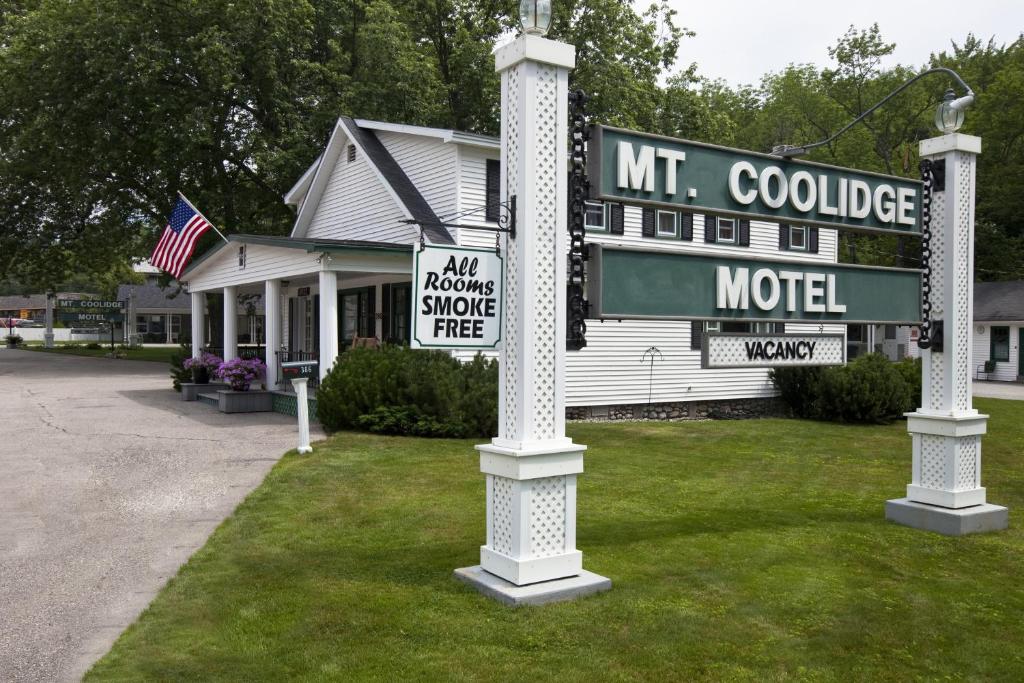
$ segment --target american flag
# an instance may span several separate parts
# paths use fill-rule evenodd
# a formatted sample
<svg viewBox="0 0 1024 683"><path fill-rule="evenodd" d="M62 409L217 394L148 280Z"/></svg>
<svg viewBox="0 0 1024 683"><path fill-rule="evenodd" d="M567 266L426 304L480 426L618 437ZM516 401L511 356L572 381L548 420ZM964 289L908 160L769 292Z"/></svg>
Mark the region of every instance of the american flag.
<svg viewBox="0 0 1024 683"><path fill-rule="evenodd" d="M151 264L178 278L186 267L194 251L196 243L201 235L212 226L183 196L179 196L163 233L150 258Z"/></svg>

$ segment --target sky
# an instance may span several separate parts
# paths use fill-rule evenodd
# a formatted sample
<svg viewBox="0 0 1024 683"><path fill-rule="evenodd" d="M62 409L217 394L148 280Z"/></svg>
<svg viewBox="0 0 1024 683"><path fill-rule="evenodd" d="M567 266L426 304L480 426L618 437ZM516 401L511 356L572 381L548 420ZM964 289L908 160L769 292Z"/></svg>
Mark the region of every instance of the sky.
<svg viewBox="0 0 1024 683"><path fill-rule="evenodd" d="M846 2L795 0L667 0L677 12L677 23L696 32L696 37L683 39L677 61L681 67L697 61L700 75L723 79L733 86L758 83L765 72L782 70L790 63L812 63L820 68L834 65L827 52L852 24L859 30L877 22L884 40L897 43L895 52L885 66L898 64L921 67L932 53L949 49L951 39L961 45L969 32L986 41L993 36L998 43L1011 43L1024 29L1024 0L971 0L956 2L949 0L855 0Z"/></svg>

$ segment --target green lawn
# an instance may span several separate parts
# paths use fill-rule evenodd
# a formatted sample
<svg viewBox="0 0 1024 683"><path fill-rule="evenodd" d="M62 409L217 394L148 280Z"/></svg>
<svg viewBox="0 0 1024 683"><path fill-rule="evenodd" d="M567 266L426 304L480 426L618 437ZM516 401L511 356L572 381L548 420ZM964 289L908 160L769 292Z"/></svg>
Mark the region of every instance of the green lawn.
<svg viewBox="0 0 1024 683"><path fill-rule="evenodd" d="M87 348L84 344L59 345L53 348L45 348L41 342L25 344L22 348L33 351L95 357L107 357L110 353L110 343L101 343L102 348L96 349ZM179 346L170 346L131 348L123 348L115 346L119 352L125 354L125 359L169 363L172 355L179 352Z"/></svg>
<svg viewBox="0 0 1024 683"><path fill-rule="evenodd" d="M846 426L789 420L571 425L570 436L589 447L579 489L578 543L586 568L612 578L612 591L571 603L511 610L454 581L452 569L476 563L484 532L484 482L471 441L430 441L343 433L318 446L312 456L287 455L91 671L88 680L384 680L576 681L1024 679L1024 403L978 399L978 408L992 415L984 442L984 479L991 501L1011 507L1010 531L954 539L886 523L883 501L902 495L910 473L910 441L904 426Z"/></svg>

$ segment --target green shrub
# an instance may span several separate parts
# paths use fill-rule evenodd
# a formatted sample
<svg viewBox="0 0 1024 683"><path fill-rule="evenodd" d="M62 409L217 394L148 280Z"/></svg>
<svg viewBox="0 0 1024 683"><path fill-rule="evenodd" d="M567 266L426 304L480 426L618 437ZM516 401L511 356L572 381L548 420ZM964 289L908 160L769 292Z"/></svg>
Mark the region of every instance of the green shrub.
<svg viewBox="0 0 1024 683"><path fill-rule="evenodd" d="M465 365L442 351L413 350L399 346L386 346L380 349L352 349L343 353L325 377L317 391L317 413L322 425L328 430L361 429L379 433L439 437L493 436L497 429L497 362L478 356Z"/></svg>
<svg viewBox="0 0 1024 683"><path fill-rule="evenodd" d="M769 374L782 398L797 416L828 421L886 423L919 406L921 392L920 361L909 360L893 363L882 354L867 354L845 365L825 368L776 368Z"/></svg>
<svg viewBox="0 0 1024 683"><path fill-rule="evenodd" d="M176 353L171 355L170 366L170 375L172 379L173 388L177 392L181 392L181 385L183 382L187 383L192 381L192 371L183 367L184 360L191 357L191 348L190 344L182 343Z"/></svg>
<svg viewBox="0 0 1024 683"><path fill-rule="evenodd" d="M97 342L90 342L85 345L85 349L94 350L99 350L103 348L101 344Z"/></svg>

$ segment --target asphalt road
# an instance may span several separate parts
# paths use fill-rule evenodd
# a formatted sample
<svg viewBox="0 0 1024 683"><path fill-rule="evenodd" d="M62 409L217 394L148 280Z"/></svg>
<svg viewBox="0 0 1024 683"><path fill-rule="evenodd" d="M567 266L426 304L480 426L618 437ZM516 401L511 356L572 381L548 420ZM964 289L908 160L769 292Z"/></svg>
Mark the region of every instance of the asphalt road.
<svg viewBox="0 0 1024 683"><path fill-rule="evenodd" d="M260 482L279 456L298 443L294 418L271 413L225 416L209 406L178 401L164 364L79 357L0 349L0 681L78 681L207 537ZM313 439L323 435L314 428Z"/></svg>

